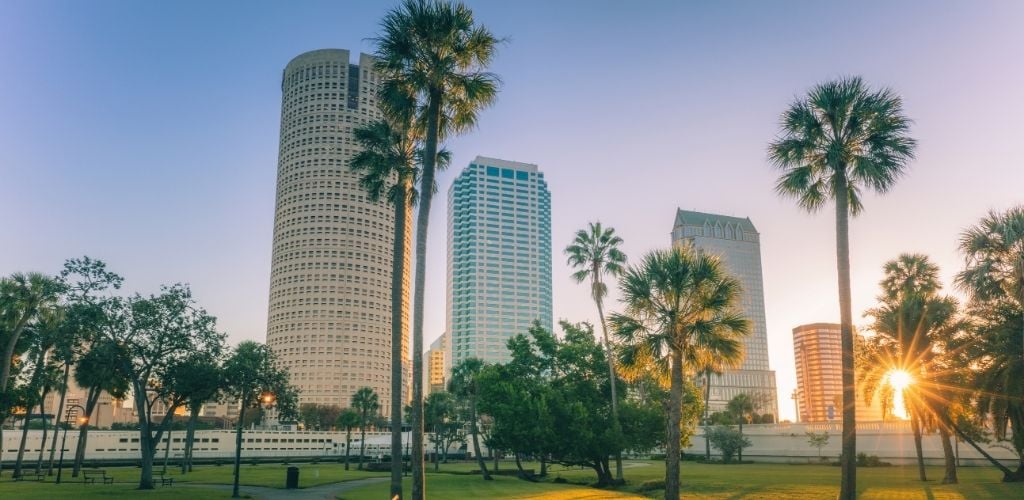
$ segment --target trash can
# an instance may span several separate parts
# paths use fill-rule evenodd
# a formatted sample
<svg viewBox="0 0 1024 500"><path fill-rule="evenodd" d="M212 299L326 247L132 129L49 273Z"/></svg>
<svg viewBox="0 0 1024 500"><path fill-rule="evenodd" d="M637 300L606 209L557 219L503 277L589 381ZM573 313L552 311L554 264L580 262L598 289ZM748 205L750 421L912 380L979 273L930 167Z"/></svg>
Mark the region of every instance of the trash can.
<svg viewBox="0 0 1024 500"><path fill-rule="evenodd" d="M299 486L299 468L292 466L287 468L286 485L286 489L297 489Z"/></svg>

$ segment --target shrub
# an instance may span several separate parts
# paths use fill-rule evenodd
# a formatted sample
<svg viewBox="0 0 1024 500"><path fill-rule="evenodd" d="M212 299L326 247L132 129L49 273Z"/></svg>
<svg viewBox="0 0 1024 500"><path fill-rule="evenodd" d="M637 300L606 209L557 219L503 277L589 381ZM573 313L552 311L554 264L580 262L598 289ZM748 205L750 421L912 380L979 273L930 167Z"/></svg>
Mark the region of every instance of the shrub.
<svg viewBox="0 0 1024 500"><path fill-rule="evenodd" d="M730 427L718 425L712 428L708 433L708 438L712 446L719 450L725 463L731 463L733 456L743 449L751 445L750 440L744 436L737 430Z"/></svg>
<svg viewBox="0 0 1024 500"><path fill-rule="evenodd" d="M649 480L645 481L638 486L638 491L642 492L646 492L665 489L665 481L661 479L657 480Z"/></svg>

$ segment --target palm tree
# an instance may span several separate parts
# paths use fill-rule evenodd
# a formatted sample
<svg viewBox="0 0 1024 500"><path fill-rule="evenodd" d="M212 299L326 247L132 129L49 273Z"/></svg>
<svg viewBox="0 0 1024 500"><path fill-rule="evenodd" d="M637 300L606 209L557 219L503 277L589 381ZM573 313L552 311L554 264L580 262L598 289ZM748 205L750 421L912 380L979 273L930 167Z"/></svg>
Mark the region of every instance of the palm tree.
<svg viewBox="0 0 1024 500"><path fill-rule="evenodd" d="M339 415L337 421L337 427L346 431L345 457L344 462L345 470L349 470L349 454L351 439L351 435L352 429L360 425L361 421L361 418L359 413L351 409L345 409Z"/></svg>
<svg viewBox="0 0 1024 500"><path fill-rule="evenodd" d="M952 333L964 327L958 318L959 305L954 299L940 296L939 268L927 256L920 254L902 254L884 265L884 276L880 284L879 307L870 310L865 314L874 318L873 330L892 342L889 352L893 361L874 362L867 370L877 372L886 370L873 378L886 377L901 371L911 375L914 385L913 390L897 387L902 393L905 408L909 414L917 452L919 479L926 482L922 443L922 434L925 427L939 428L945 451L946 473L943 483L957 483L955 458L950 441L952 431L949 417L949 403L954 397L940 378L944 375L938 360L942 353L940 343ZM868 386L878 387L874 382Z"/></svg>
<svg viewBox="0 0 1024 500"><path fill-rule="evenodd" d="M624 344L621 355L622 361L627 367L652 362L659 366L661 373L670 372L670 401L666 460L665 499L679 498L680 429L684 370L692 373L716 359L724 366L738 366L743 356L741 338L749 333L749 321L736 312L740 293L740 283L726 273L718 257L704 253L688 245L649 253L639 265L630 267L619 280L626 311L611 316L610 321L617 336Z"/></svg>
<svg viewBox="0 0 1024 500"><path fill-rule="evenodd" d="M727 410L738 422L740 436L742 436L743 430L743 425L751 416L754 412L754 403L750 396L745 393L741 393L730 400L727 404ZM742 464L742 448L738 448L738 461Z"/></svg>
<svg viewBox="0 0 1024 500"><path fill-rule="evenodd" d="M807 96L795 101L781 117L781 136L769 145L769 160L783 172L775 188L780 195L797 199L799 207L814 213L830 201L835 203L838 283L841 331L843 406L842 466L840 500L852 500L856 495L856 453L854 359L849 248L849 217L858 215L863 209L861 194L865 188L885 194L903 174L917 144L908 134L910 120L903 115L902 99L889 89L871 91L860 77L849 77L816 85Z"/></svg>
<svg viewBox="0 0 1024 500"><path fill-rule="evenodd" d="M402 445L402 383L403 361L407 354L410 252L412 207L416 196L415 184L418 173L416 162L416 140L410 129L409 120L401 116L409 111L409 106L402 106L398 93L390 96L381 96L382 107L392 119L373 122L354 130L355 141L363 148L352 158L350 165L353 170L362 174L360 183L374 203L385 195L394 209L394 240L392 257L391 322L392 357L391 362L391 456L400 456ZM401 463L393 459L391 473L392 489L401 488Z"/></svg>
<svg viewBox="0 0 1024 500"><path fill-rule="evenodd" d="M32 345L26 357L32 360L33 369L27 389L27 401L28 405L26 417L22 430L22 435L13 473L14 477L21 477L29 427L28 415L31 415L33 406L38 403L40 415L44 413L44 406L46 382L47 375L50 373L48 359L51 350L58 341L62 332L63 320L63 309L55 305L39 310L37 318L32 327ZM46 419L42 418L44 434L41 443L46 441ZM41 459L43 445L40 444L40 463Z"/></svg>
<svg viewBox="0 0 1024 500"><path fill-rule="evenodd" d="M1009 209L1004 214L992 211L976 225L966 230L961 236L960 249L967 259L967 267L956 278L958 285L970 294L972 299L981 302L1005 298L1016 303L1018 308L1024 310L1024 205ZM1024 360L1024 325L1020 329L1021 339L1019 351Z"/></svg>
<svg viewBox="0 0 1024 500"><path fill-rule="evenodd" d="M592 298L597 306L607 358L611 391L611 402L613 430L617 438L621 438L621 426L618 414L617 386L618 378L616 374L612 348L609 337L602 303L607 293L607 287L603 280L605 274L615 277L621 275L626 259L625 254L618 248L622 243L622 239L615 235L614 228L603 228L600 222L589 224L588 228L577 231L574 241L564 250L568 257L568 264L576 270L572 276L577 283L581 283L589 279ZM616 482L623 482L623 472L621 450L616 450Z"/></svg>
<svg viewBox="0 0 1024 500"><path fill-rule="evenodd" d="M479 437L480 432L477 408L478 385L477 380L484 365L483 361L477 358L466 358L453 367L449 388L449 392L468 402L470 431L475 455L484 480L493 480L487 469L480 450Z"/></svg>
<svg viewBox="0 0 1024 500"><path fill-rule="evenodd" d="M370 387L363 387L356 392L352 397L351 402L351 408L358 412L360 416L360 430L361 434L360 443L360 453L358 469L363 470L366 427L380 407L378 395ZM392 454L392 462L399 461L401 456Z"/></svg>
<svg viewBox="0 0 1024 500"><path fill-rule="evenodd" d="M450 137L475 127L479 111L493 103L497 95L498 77L485 71L494 57L499 40L486 28L477 24L471 10L462 3L440 0L405 0L402 4L389 12L380 23L381 34L377 37L376 66L383 78L382 92L414 96L419 110L418 122L423 130L422 178L416 226L413 327L413 393L412 398L413 450L413 499L422 500L425 494L422 394L423 308L425 293L426 249L429 219L436 173L438 168L437 157L440 143ZM392 486L391 496L401 498L401 483Z"/></svg>

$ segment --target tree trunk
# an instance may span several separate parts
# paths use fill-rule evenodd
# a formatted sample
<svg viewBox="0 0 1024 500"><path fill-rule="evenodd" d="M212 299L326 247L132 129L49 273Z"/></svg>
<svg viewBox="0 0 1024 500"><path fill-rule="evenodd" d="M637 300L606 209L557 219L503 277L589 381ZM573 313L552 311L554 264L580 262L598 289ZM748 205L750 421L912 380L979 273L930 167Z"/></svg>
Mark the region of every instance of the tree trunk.
<svg viewBox="0 0 1024 500"><path fill-rule="evenodd" d="M394 206L395 218L394 240L392 256L393 262L391 297L391 421L391 457L401 456L402 442L402 399L404 328L406 317L406 307L408 295L407 269L409 253L409 223L411 212L408 201L409 187L403 186L402 201L397 200ZM402 499L402 466L400 461L392 460L391 469L390 497L395 500Z"/></svg>
<svg viewBox="0 0 1024 500"><path fill-rule="evenodd" d="M88 431L92 421L92 416L99 398L101 392L99 388L90 388L87 394L86 406L84 407L85 413L85 424L80 424L79 431L79 435L74 463L72 473L73 478L78 476L83 464L87 445Z"/></svg>
<svg viewBox="0 0 1024 500"><path fill-rule="evenodd" d="M680 493L680 456L681 438L680 429L683 379L682 354L678 349L671 350L672 360L670 390L670 406L668 414L668 422L666 452L665 500L678 500Z"/></svg>
<svg viewBox="0 0 1024 500"><path fill-rule="evenodd" d="M363 410L363 415L361 425L361 432L360 453L358 466L358 470L363 470L365 444L366 422L366 410ZM399 446L397 456L392 449L391 461L393 465L396 462L401 462L401 457L402 453L401 446Z"/></svg>
<svg viewBox="0 0 1024 500"><path fill-rule="evenodd" d="M540 457L540 476L542 477L546 477L547 475L547 464L546 455L542 454Z"/></svg>
<svg viewBox="0 0 1024 500"><path fill-rule="evenodd" d="M346 432L346 444L345 449L344 468L346 471L349 470L349 458L350 452L351 432L351 428L349 427Z"/></svg>
<svg viewBox="0 0 1024 500"><path fill-rule="evenodd" d="M193 451L195 430L198 419L200 408L198 405L194 408L190 404L190 416L187 429L181 466L182 475L192 471L193 467L192 455Z"/></svg>
<svg viewBox="0 0 1024 500"><path fill-rule="evenodd" d="M417 219L415 252L416 260L414 283L413 322L412 341L413 345L412 416L412 469L413 473L412 488L412 500L423 500L426 494L423 462L423 438L422 386L423 382L422 367L423 327L426 260L429 218L434 190L441 110L443 94L441 88L431 88L428 93L426 133L424 143L424 153L422 161L422 174Z"/></svg>
<svg viewBox="0 0 1024 500"><path fill-rule="evenodd" d="M704 427L703 425L706 454L706 461L710 462L711 458L710 445L710 440L708 439L710 407L710 384L711 376L710 371L705 370L705 390Z"/></svg>
<svg viewBox="0 0 1024 500"><path fill-rule="evenodd" d="M922 439L922 429L921 420L917 415L916 409L912 409L911 414L911 424L917 460L919 477L919 481L927 481L926 473L923 454Z"/></svg>
<svg viewBox="0 0 1024 500"><path fill-rule="evenodd" d="M478 434L479 432L478 427L475 396L471 398L470 406L471 404L471 431L473 447L477 462L484 480L493 480L487 469L480 450Z"/></svg>
<svg viewBox="0 0 1024 500"><path fill-rule="evenodd" d="M615 453L616 465L616 482L620 483L624 482L621 452L619 445L622 439L622 433L618 410L617 387L617 375L614 360L614 354L611 345L603 309L603 302L599 294L594 293L594 298L597 305L603 336L609 373L609 377L611 392L612 425L616 441ZM595 281L595 287L599 284L600 269L596 266L592 271L592 276Z"/></svg>
<svg viewBox="0 0 1024 500"><path fill-rule="evenodd" d="M242 403L239 412L238 422L236 426L236 445L234 465L233 489L232 498L239 498L240 470L240 463L243 440L242 434L245 411L248 404L247 398L242 398Z"/></svg>
<svg viewBox="0 0 1024 500"><path fill-rule="evenodd" d="M168 464L169 458L169 454L172 443L172 435L173 429L169 429L167 433L167 443L165 447L164 461L163 462L162 472L166 475ZM172 426L173 424L173 418L172 420Z"/></svg>
<svg viewBox="0 0 1024 500"><path fill-rule="evenodd" d="M1000 462L993 457L982 448L972 439L963 432L959 427L954 424L951 424L956 434L960 436L960 438L969 444L993 465L1003 473L1003 482L1014 482L1014 473Z"/></svg>
<svg viewBox="0 0 1024 500"><path fill-rule="evenodd" d="M435 438L438 438L435 441L434 462L434 466L435 472L438 472L441 458L440 449L440 440L437 436L435 431Z"/></svg>
<svg viewBox="0 0 1024 500"><path fill-rule="evenodd" d="M151 430L150 410L144 386L137 379L133 384L133 391L135 400L137 417L139 421L140 447L140 458L141 470L138 489L143 490L151 490L155 488L153 481L153 462L159 437L154 440Z"/></svg>
<svg viewBox="0 0 1024 500"><path fill-rule="evenodd" d="M951 441L951 436L949 431L945 425L939 424L939 431L943 450L945 471L942 484L958 484L956 456Z"/></svg>
<svg viewBox="0 0 1024 500"><path fill-rule="evenodd" d="M743 435L743 424L744 416L740 414L739 421L739 431L741 438ZM741 446L737 449L738 458L738 462L742 465L742 451L743 447Z"/></svg>
<svg viewBox="0 0 1024 500"><path fill-rule="evenodd" d="M42 418L43 433L40 442L40 446L35 468L35 474L41 474L45 447L48 435L48 422L44 415ZM48 390L44 390L41 396L40 403L40 413L45 415L45 401L49 392Z"/></svg>
<svg viewBox="0 0 1024 500"><path fill-rule="evenodd" d="M54 432L51 443L49 457L49 461L47 475L52 477L55 460L55 454L58 436L60 429L61 415L65 414L64 406L70 374L70 363L65 363L63 382L60 391L60 399L55 413L56 421Z"/></svg>
<svg viewBox="0 0 1024 500"><path fill-rule="evenodd" d="M849 211L848 186L846 178L840 178L835 187L837 259L838 283L841 329L841 357L843 393L841 478L839 500L856 500L856 405L854 361L854 342L852 320L852 308L850 274L849 241Z"/></svg>
<svg viewBox="0 0 1024 500"><path fill-rule="evenodd" d="M43 368L45 360L46 350L41 348L39 353L34 361L34 365L32 375L29 382L29 388L31 399L29 399L25 418L23 420L22 431L22 435L13 473L13 477L17 478L21 476L23 472L24 457L32 409L35 407L35 397L38 396L37 389L40 385L40 381L41 377L44 372ZM40 413L43 413L43 403L40 399L39 405L40 409Z"/></svg>

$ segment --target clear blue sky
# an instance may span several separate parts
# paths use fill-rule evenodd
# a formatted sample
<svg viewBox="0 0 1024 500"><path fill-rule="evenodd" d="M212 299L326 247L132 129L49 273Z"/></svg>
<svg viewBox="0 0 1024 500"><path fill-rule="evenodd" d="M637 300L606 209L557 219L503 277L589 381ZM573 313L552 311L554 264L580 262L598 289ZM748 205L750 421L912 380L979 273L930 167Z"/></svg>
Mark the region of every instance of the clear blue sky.
<svg viewBox="0 0 1024 500"><path fill-rule="evenodd" d="M918 158L888 198L868 197L865 214L852 223L854 314L871 306L883 262L906 250L929 253L942 265L947 280L962 264L954 249L958 232L988 210L1024 202L1021 149L1024 133L1024 3L1020 2L724 2L488 2L471 2L479 20L509 39L492 68L505 80L498 104L481 116L479 131L451 142L455 167L439 179L445 192L454 174L477 154L540 164L553 192L554 316L579 321L596 316L585 290L571 282L560 251L576 229L597 218L619 229L631 257L668 244L675 207L752 217L762 236L771 363L778 372L781 416L792 417L793 359L790 328L802 323L837 320L833 228L829 213L808 216L772 192L775 175L765 161L765 146L776 134L778 116L794 96L821 80L852 73L902 92L920 144ZM86 255L103 259L127 278L127 289L151 294L161 283L186 282L234 340L264 340L276 168L281 71L290 58L306 50L329 47L369 51L377 22L391 2L59 2L4 0L0 10L0 275L23 269L56 272L65 258ZM441 333L444 320L444 203L434 206L428 265L427 342Z"/></svg>

